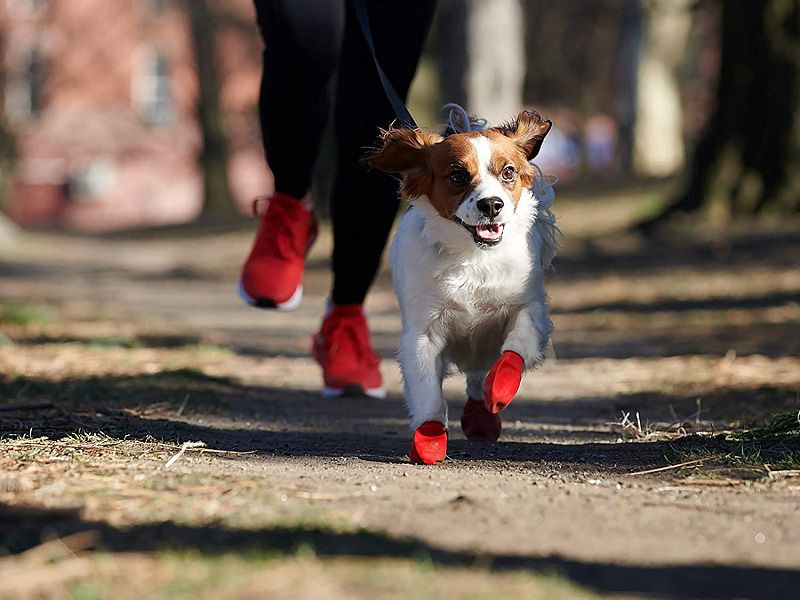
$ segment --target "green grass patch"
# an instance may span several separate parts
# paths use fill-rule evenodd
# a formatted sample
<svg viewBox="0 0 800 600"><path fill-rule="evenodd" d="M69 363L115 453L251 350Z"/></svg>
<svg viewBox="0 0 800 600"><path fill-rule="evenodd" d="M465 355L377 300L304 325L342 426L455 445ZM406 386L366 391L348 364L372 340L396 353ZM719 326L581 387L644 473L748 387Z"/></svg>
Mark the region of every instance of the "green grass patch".
<svg viewBox="0 0 800 600"><path fill-rule="evenodd" d="M675 450L666 457L670 463L677 466L687 463L694 463L687 466L694 476L749 480L755 480L776 477L776 473L782 473L793 476L800 470L800 410L777 413L769 418L764 425L738 431L720 433L710 438L706 438L697 446Z"/></svg>
<svg viewBox="0 0 800 600"><path fill-rule="evenodd" d="M11 325L24 326L50 323L54 320L52 312L48 309L42 306L23 302L14 301L0 303L0 323Z"/></svg>
<svg viewBox="0 0 800 600"><path fill-rule="evenodd" d="M740 434L740 438L748 440L771 439L778 439L788 437L800 436L800 408L796 411L791 411L780 413L775 415L762 427L753 428L745 431Z"/></svg>

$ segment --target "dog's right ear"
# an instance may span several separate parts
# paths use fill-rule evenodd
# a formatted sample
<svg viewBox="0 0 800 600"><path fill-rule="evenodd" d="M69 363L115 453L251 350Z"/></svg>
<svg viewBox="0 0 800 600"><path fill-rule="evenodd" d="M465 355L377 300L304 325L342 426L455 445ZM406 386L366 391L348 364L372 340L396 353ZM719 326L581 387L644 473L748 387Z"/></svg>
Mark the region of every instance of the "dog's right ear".
<svg viewBox="0 0 800 600"><path fill-rule="evenodd" d="M381 139L378 147L366 157L369 165L387 173L404 173L423 166L430 153L433 145L444 140L440 135L415 129L392 128L381 132Z"/></svg>

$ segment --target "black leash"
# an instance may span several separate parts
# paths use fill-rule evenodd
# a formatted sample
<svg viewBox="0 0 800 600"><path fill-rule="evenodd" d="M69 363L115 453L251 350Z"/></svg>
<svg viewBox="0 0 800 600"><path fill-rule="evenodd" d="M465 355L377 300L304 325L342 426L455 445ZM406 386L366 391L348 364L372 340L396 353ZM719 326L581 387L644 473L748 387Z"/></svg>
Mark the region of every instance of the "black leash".
<svg viewBox="0 0 800 600"><path fill-rule="evenodd" d="M368 16L366 4L366 0L353 0L353 6L362 32L368 47L372 55L377 72L387 97L397 117L399 125L406 128L416 129L417 125L411 114L384 71L377 56Z"/></svg>

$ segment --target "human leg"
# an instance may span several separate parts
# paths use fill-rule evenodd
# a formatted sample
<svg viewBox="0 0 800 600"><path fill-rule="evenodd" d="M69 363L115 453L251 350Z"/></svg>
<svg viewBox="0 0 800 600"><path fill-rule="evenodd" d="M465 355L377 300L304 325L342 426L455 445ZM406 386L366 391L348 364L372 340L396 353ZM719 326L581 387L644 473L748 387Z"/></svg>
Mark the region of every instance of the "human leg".
<svg viewBox="0 0 800 600"><path fill-rule="evenodd" d="M302 297L302 280L305 256L316 236L316 223L308 201L312 173L331 102L330 84L338 63L344 30L344 0L255 0L257 18L265 43L259 112L265 153L275 179L275 193L269 200L240 279L240 295L250 304L264 308L292 309L298 306Z"/></svg>
<svg viewBox="0 0 800 600"><path fill-rule="evenodd" d="M335 103L335 122L338 169L331 200L334 241L333 263L334 283L331 298L331 309L314 341L314 353L322 366L326 389L331 393L343 393L349 388L360 387L372 395L384 394L377 356L372 348L366 321L361 306L377 271L386 242L398 209L398 186L396 181L383 173L367 170L361 162L365 149L375 142L380 127L387 128L395 118L354 13L352 5L348 0L346 7L346 21ZM404 98L412 81L435 6L433 0L371 0L367 5L372 30L381 64L400 95Z"/></svg>

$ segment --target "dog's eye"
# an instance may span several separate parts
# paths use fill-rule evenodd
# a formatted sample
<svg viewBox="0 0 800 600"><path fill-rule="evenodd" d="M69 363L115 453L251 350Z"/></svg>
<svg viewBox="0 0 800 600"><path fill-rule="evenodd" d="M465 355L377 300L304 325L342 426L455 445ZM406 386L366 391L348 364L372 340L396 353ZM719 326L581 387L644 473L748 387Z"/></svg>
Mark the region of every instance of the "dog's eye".
<svg viewBox="0 0 800 600"><path fill-rule="evenodd" d="M505 182L510 182L514 180L516 175L516 169L511 165L506 165L501 172L501 177Z"/></svg>
<svg viewBox="0 0 800 600"><path fill-rule="evenodd" d="M461 168L456 168L447 176L447 180L454 186L458 187L462 187L468 183L471 179L467 171Z"/></svg>

